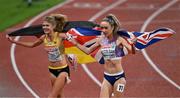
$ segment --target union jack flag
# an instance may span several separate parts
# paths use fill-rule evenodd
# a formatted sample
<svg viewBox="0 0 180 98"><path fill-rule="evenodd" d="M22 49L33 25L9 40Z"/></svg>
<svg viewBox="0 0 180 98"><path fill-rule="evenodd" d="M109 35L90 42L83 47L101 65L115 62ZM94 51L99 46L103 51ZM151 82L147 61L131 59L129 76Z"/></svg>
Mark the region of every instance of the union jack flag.
<svg viewBox="0 0 180 98"><path fill-rule="evenodd" d="M138 39L133 43L135 43L134 45L136 49L136 50L140 50L145 48L159 41L169 37L175 33L174 31L168 28L160 28L150 32L130 32L123 30L118 31L118 34L123 37L127 39L128 43L132 43L131 41L134 39ZM71 35L81 44L87 47L88 47L95 43L97 36L101 35L101 31L93 29L85 28L73 28L66 33L70 35ZM100 47L99 47L96 49L89 55L90 57L86 57L78 56L81 57L81 60L78 61L81 63L87 63L97 61L101 64L105 63L104 62L104 60L100 51ZM65 41L65 47L74 47L71 42ZM128 54L128 51L125 47L123 48L124 56ZM69 53L70 51L72 52L74 50L70 49L69 48ZM91 57L93 58L93 59L89 60L87 59ZM78 53L74 53L80 55L81 55L80 52ZM94 58L95 60L93 60Z"/></svg>
<svg viewBox="0 0 180 98"><path fill-rule="evenodd" d="M138 32L127 32L129 36L130 40L131 39L137 38L137 41L135 43L135 47L138 51L139 50L143 49L161 40L165 39L169 37L175 33L176 32L168 28L160 28L153 31L149 32L142 32L144 33ZM131 33L133 34L130 34Z"/></svg>

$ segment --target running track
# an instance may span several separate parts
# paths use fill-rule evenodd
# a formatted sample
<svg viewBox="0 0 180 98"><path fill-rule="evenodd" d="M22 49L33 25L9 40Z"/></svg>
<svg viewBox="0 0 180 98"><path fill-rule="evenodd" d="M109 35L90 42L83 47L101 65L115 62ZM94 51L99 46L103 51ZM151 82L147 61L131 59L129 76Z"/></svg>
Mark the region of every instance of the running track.
<svg viewBox="0 0 180 98"><path fill-rule="evenodd" d="M52 13L59 13L66 14L69 18L69 20L89 20L99 22L102 17L109 13L115 14L120 20L124 28L130 31L149 31L159 27L167 27L171 28L177 32L176 34L169 38L149 47L141 52L139 52L135 55L130 55L124 58L123 64L127 79L127 84L124 96L125 97L180 97L180 59L180 27L179 29L180 22L179 15L180 6L180 2L176 0L119 0L121 1L113 0L106 0L106 2L103 0L77 0L73 1L67 1L66 3L56 7L56 9L52 9L48 12L38 15L43 16ZM48 77L50 75L48 73L46 56L42 45L36 48L30 49L19 46L14 46L7 41L5 37L5 34L10 31L21 27L39 23L43 20L38 17L32 19L34 20L27 21L8 29L1 34L0 39L1 39L0 44L0 97L46 97L51 90L50 81ZM83 65L79 67L77 72L72 71L71 75L72 83L66 86L64 92L66 97L82 97L80 98L89 97L98 97L99 95L100 87L99 86L101 82L103 77L103 73L102 66L96 63L92 63L94 64ZM21 38L18 40L22 40L31 41L36 38L31 37L27 37L25 38ZM23 76L21 80L17 75L17 72L15 72L15 68L18 68L19 76ZM24 84L22 84L22 80L24 80ZM12 61L14 57L15 62ZM84 68L87 68L86 72ZM89 73L86 73L88 69ZM89 76L91 74L93 78ZM11 51L14 49L15 52Z"/></svg>

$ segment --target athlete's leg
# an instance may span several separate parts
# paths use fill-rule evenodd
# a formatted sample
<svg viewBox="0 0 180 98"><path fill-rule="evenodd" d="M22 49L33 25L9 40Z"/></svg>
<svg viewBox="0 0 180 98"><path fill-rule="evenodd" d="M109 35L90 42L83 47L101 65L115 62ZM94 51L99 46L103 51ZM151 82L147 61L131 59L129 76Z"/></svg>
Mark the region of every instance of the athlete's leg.
<svg viewBox="0 0 180 98"><path fill-rule="evenodd" d="M112 89L113 89L111 84L105 79L104 78L101 86L100 97L101 98L109 98L112 93Z"/></svg>
<svg viewBox="0 0 180 98"><path fill-rule="evenodd" d="M55 77L54 75L50 73L51 85L53 86L54 83L56 79L56 75Z"/></svg>
<svg viewBox="0 0 180 98"><path fill-rule="evenodd" d="M112 97L117 98L118 98L123 95L124 90L126 83L126 82L125 78L121 78L115 82L113 89L114 96Z"/></svg>
<svg viewBox="0 0 180 98"><path fill-rule="evenodd" d="M49 94L49 98L63 97L62 96L63 89L66 83L66 77L68 77L68 73L64 72L63 72L61 73L60 73L58 77L56 79L53 85L51 93Z"/></svg>

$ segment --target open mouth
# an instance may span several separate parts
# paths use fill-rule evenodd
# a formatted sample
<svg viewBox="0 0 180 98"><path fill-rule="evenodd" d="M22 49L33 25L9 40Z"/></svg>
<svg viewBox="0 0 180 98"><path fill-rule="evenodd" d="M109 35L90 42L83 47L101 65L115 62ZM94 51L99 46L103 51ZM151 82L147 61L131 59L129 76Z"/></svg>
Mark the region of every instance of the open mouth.
<svg viewBox="0 0 180 98"><path fill-rule="evenodd" d="M49 33L50 31L50 30L45 28L44 31L44 33Z"/></svg>

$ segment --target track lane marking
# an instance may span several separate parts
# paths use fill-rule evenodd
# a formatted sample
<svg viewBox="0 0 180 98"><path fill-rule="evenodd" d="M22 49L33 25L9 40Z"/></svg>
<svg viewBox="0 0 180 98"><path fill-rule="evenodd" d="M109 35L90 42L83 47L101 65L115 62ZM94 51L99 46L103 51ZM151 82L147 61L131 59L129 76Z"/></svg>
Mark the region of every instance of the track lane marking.
<svg viewBox="0 0 180 98"><path fill-rule="evenodd" d="M19 74L21 76L17 78L23 77L21 75L19 72L15 61L15 58L14 59L15 66L13 66L14 70L17 70L18 72L16 74ZM99 17L98 17L101 16L100 14L99 16L96 15L94 16L95 18L92 17L92 18L89 20L92 21ZM14 54L14 50L12 50L13 47L15 49L15 45L12 45L11 49ZM34 97L39 98L39 96L37 94L31 94L34 95ZM29 22L29 24L27 24L25 27L33 23L32 19L31 22ZM37 17L34 18L34 21L38 19ZM17 37L16 40L19 40L19 38ZM11 60L14 56L11 56ZM100 82L98 83L98 82L96 84L98 84L100 86L100 84L99 84ZM86 67L85 64L81 66L85 66ZM107 11L103 12L104 13ZM72 2L73 0L71 0ZM37 19L35 19L35 18L37 18ZM25 84L23 84L24 86ZM123 0L126 1L126 0ZM24 79L22 78L24 80ZM29 87L31 89L31 88ZM32 92L30 91L30 92ZM70 1L70 0L69 0ZM177 1L177 0L176 1ZM40 15L41 16L41 15ZM144 50L145 51L145 50ZM143 51L142 52L143 52ZM146 58L146 57L145 57ZM151 61L151 60L150 60ZM13 62L13 61L12 62ZM15 71L16 72L16 71ZM22 82L22 81L21 81ZM26 84L27 84L27 83ZM27 85L28 86L28 85ZM26 86L25 86L26 87ZM37 95L37 96L36 96Z"/></svg>
<svg viewBox="0 0 180 98"><path fill-rule="evenodd" d="M21 74L18 69L15 58L15 53L14 55L15 51L14 53L16 45L17 44L12 44L11 47L10 51L11 61L13 68L17 76L20 81L31 94L36 98L41 98L35 93L36 92L32 90L32 89L23 78ZM74 0L68 0L64 2L59 4L58 5L51 8L50 9L43 12L29 21L24 27L28 27L29 26L38 19L52 11L56 10L58 8L62 7L64 5L69 3L73 1ZM20 38L20 36L16 37L15 36L15 41L18 41Z"/></svg>
<svg viewBox="0 0 180 98"><path fill-rule="evenodd" d="M94 21L99 17L110 10L123 3L127 1L128 0L118 0L118 1L113 3L109 6L106 7L90 18L89 21ZM84 70L87 74L97 85L101 87L101 83L88 69L86 65L87 64L83 64L81 65Z"/></svg>
<svg viewBox="0 0 180 98"><path fill-rule="evenodd" d="M148 62L154 69L157 73L171 84L177 88L179 90L180 90L180 86L177 84L162 72L157 66L150 58L147 53L145 49L142 50L143 55ZM164 11L173 5L177 2L179 1L177 0L173 0L167 3L167 4L160 8L156 11L149 17L148 18L144 23L142 27L141 28L140 32L144 32L149 23L157 16L162 12Z"/></svg>
<svg viewBox="0 0 180 98"><path fill-rule="evenodd" d="M161 76L171 84L177 88L180 89L179 85L178 85L172 80L161 71L153 62L149 57L145 50L143 48L142 52L144 56L149 63L155 70L155 71L159 73L160 75ZM147 26L152 20L157 15L171 6L177 2L179 0L174 0L170 2L163 6L164 7L159 8L159 10L154 13L146 20L141 29L141 32L145 31L145 29ZM91 77L97 85L101 86L98 79L94 78L96 77L94 76L93 75L89 70L86 69L88 69L84 63L82 66L87 74L90 76L88 77ZM89 20L89 21L93 21L99 17L100 16L107 11L108 11L114 7L108 7L110 8L105 8L105 11L103 11L97 14L93 17L90 19Z"/></svg>

